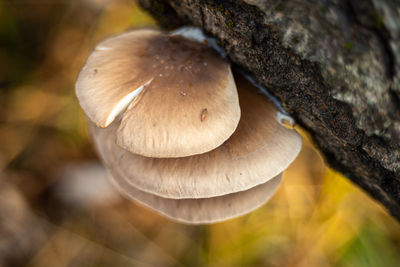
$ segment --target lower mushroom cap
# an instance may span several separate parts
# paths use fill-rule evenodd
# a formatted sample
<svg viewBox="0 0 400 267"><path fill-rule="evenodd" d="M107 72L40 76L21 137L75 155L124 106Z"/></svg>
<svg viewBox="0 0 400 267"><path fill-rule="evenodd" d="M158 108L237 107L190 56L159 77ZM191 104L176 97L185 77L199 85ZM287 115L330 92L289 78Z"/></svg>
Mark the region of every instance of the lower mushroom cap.
<svg viewBox="0 0 400 267"><path fill-rule="evenodd" d="M280 174L264 184L255 187L248 190L217 197L200 199L171 199L159 197L139 190L130 184L116 171L112 177L114 182L121 193L139 203L173 220L184 223L193 224L206 224L219 222L246 214L258 208L268 201L275 192L281 181L281 174Z"/></svg>
<svg viewBox="0 0 400 267"><path fill-rule="evenodd" d="M301 148L301 138L295 130L288 129L279 124L276 117L277 113L275 106L262 95L257 93L256 89L245 80L237 80L242 112L242 117L234 134L221 146L207 153L183 158L149 158L133 154L124 150L115 143L118 121L103 130L92 125L92 132L95 143L102 158L113 174L117 173L125 179L127 183L142 191L163 197L179 199L186 198L205 198L219 196L246 190L263 183L276 176L284 170L295 159Z"/></svg>

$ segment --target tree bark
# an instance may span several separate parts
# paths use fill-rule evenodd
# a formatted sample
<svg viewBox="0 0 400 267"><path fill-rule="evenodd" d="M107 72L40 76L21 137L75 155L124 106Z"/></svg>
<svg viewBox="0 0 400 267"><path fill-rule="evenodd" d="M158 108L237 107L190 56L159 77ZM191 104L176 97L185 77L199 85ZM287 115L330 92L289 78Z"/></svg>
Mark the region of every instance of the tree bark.
<svg viewBox="0 0 400 267"><path fill-rule="evenodd" d="M400 2L395 0L312 0L308 1L296 0L277 1L259 0L232 1L202 0L140 0L141 4L155 16L164 27L173 28L182 24L192 24L201 28L208 34L215 37L232 62L241 68L278 98L287 112L303 127L310 132L314 140L330 165L351 179L387 207L393 216L400 220L400 15Z"/></svg>

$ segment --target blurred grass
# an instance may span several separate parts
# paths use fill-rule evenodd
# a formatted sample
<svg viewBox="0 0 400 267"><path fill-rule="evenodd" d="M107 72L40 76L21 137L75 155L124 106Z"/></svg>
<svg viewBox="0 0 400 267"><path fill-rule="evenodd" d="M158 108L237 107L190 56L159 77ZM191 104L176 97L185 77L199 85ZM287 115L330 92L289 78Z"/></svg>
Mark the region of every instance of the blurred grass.
<svg viewBox="0 0 400 267"><path fill-rule="evenodd" d="M74 84L78 73L95 43L108 36L134 27L155 27L155 21L140 10L135 2L122 0L115 1L97 0L17 0L0 2L0 236L0 266L252 266L400 266L400 226L387 212L347 179L327 168L304 132L304 148L298 158L284 174L283 183L271 201L253 213L233 220L209 226L188 226L174 223L122 198L90 206L78 207L64 201L57 195L55 189L62 179L59 174L65 166L97 161L88 137L85 119L74 94Z"/></svg>

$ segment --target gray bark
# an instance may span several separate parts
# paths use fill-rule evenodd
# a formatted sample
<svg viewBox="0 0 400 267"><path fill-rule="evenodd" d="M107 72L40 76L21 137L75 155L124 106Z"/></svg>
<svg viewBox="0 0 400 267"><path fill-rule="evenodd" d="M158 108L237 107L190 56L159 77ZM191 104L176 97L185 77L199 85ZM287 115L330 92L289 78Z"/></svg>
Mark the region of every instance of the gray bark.
<svg viewBox="0 0 400 267"><path fill-rule="evenodd" d="M275 1L261 0L230 1L170 0L141 0L142 6L153 13L162 25L171 29L181 24L193 24L201 28L208 34L215 37L226 52L230 60L250 75L280 100L283 106L296 120L303 127L310 132L315 142L324 155L327 162L355 182L388 208L392 215L400 220L400 15L400 1L394 0L312 0L308 1L298 0Z"/></svg>

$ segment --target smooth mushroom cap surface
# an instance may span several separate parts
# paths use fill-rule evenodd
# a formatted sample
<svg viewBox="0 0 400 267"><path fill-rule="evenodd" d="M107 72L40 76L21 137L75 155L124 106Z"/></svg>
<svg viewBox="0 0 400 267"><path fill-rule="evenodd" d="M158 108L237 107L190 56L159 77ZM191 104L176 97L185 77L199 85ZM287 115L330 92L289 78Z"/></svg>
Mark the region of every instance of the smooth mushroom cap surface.
<svg viewBox="0 0 400 267"><path fill-rule="evenodd" d="M155 30L143 29L128 32L101 42L89 57L77 80L76 93L82 107L89 119L99 127L107 127L117 118L122 117L117 136L117 141L120 146L133 153L149 157L167 158L172 157L181 157L203 153L216 148L229 138L237 127L240 117L240 110L236 88L229 63L210 48L194 41L185 39L178 35L171 36Z"/></svg>
<svg viewBox="0 0 400 267"><path fill-rule="evenodd" d="M98 128L92 125L91 129L95 144L101 157L114 176L116 172L130 184L139 190L163 197L179 199L184 198L205 198L219 196L246 190L266 182L281 173L297 156L301 148L302 141L300 135L293 129L288 129L279 124L277 120L277 108L263 95L258 93L257 89L244 79L237 79L242 115L240 122L236 131L226 142L219 147L207 153L183 158L150 158L130 153L116 144L116 131L118 127L118 122L105 129Z"/></svg>
<svg viewBox="0 0 400 267"><path fill-rule="evenodd" d="M206 224L219 222L240 216L251 212L263 205L271 198L279 186L281 179L281 174L280 174L267 182L245 191L239 192L217 197L198 199L170 199L157 196L139 190L127 182L117 171L112 177L112 180L121 193L127 197L173 220L184 223L193 224Z"/></svg>

